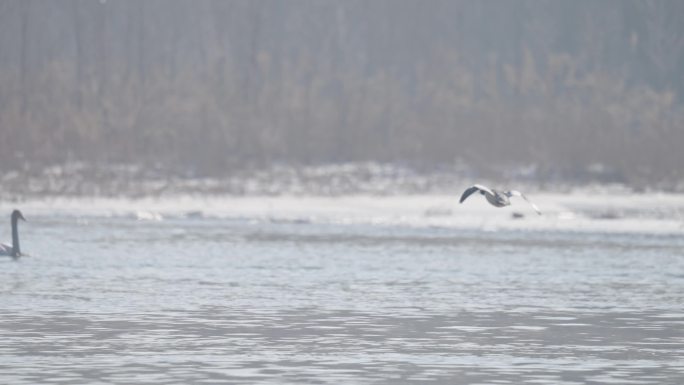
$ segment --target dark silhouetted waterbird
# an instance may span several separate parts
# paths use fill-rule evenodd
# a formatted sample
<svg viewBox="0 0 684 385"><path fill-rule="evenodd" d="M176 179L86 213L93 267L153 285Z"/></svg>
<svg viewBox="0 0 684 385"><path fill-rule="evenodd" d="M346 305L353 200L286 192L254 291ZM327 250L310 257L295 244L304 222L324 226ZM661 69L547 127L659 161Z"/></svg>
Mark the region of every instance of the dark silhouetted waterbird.
<svg viewBox="0 0 684 385"><path fill-rule="evenodd" d="M22 255L21 253L18 232L18 221L19 219L27 221L19 210L14 210L11 215L12 245L6 244L0 244L0 256L10 256L14 258L18 258Z"/></svg>

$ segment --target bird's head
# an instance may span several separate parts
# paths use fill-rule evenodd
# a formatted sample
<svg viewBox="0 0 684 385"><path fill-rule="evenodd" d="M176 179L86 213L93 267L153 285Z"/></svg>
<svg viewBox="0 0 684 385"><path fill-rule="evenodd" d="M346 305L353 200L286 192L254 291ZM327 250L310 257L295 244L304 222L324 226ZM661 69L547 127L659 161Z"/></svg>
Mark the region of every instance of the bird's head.
<svg viewBox="0 0 684 385"><path fill-rule="evenodd" d="M15 210L12 212L11 217L13 221L17 221L19 219L26 221L26 220L21 212L21 211L15 209Z"/></svg>

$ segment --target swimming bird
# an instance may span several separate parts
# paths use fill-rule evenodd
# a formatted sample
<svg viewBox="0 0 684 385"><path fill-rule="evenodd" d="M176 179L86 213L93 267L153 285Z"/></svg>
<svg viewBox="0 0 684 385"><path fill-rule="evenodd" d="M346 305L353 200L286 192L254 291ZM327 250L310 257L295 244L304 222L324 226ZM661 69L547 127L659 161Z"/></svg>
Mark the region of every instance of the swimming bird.
<svg viewBox="0 0 684 385"><path fill-rule="evenodd" d="M480 192L480 194L485 196L486 200L492 205L496 207L504 207L510 205L511 203L509 198L514 196L524 198L540 216L542 214L538 207L528 199L525 195L520 192L515 190L501 191L495 190L479 184L475 184L464 191L460 199L460 203L462 203L471 195L476 192Z"/></svg>
<svg viewBox="0 0 684 385"><path fill-rule="evenodd" d="M0 244L0 256L10 256L14 258L19 258L22 254L20 250L20 246L18 232L18 221L19 219L27 221L19 210L14 210L11 215L12 241L12 245L6 244Z"/></svg>

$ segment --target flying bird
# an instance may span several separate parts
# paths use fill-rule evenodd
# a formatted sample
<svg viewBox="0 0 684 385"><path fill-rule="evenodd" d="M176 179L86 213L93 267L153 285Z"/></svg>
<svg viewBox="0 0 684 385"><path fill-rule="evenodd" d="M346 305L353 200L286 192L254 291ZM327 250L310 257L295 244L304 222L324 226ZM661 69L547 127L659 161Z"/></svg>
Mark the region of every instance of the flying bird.
<svg viewBox="0 0 684 385"><path fill-rule="evenodd" d="M22 214L19 210L14 210L11 215L12 245L6 244L0 244L0 256L10 256L16 259L22 255L20 248L18 232L18 220L20 219L26 221Z"/></svg>
<svg viewBox="0 0 684 385"><path fill-rule="evenodd" d="M536 212L540 215L542 214L538 207L528 199L525 195L520 192L515 190L501 191L495 190L479 184L475 184L464 191L460 199L460 203L463 203L471 194L478 192L482 195L484 195L487 201L492 205L496 207L504 207L510 205L511 203L509 198L514 196L522 198L530 204Z"/></svg>

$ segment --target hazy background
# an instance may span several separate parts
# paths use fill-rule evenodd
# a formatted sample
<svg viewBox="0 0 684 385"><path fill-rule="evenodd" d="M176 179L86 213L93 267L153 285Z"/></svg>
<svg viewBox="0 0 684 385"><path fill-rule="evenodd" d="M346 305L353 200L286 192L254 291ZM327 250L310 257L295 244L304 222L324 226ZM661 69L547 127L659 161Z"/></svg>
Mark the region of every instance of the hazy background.
<svg viewBox="0 0 684 385"><path fill-rule="evenodd" d="M623 0L482 0L460 1L418 0L121 0L0 0L0 240L21 238L21 251L32 256L0 259L0 385L67 384L360 384L684 384L684 0L635 1ZM463 189L475 182L524 192L544 213L540 215L520 197L508 207L496 209L479 196L458 204ZM6 216L20 208L28 221L12 228Z"/></svg>
<svg viewBox="0 0 684 385"><path fill-rule="evenodd" d="M277 165L296 167L355 162L389 163L417 170L467 169L474 178L520 175L532 181L615 182L641 188L651 184L663 189L684 189L684 106L681 99L684 92L684 1L421 1L417 0L331 1L166 1L45 1L0 1L0 171L9 179L56 164L131 165L172 175L221 177Z"/></svg>

